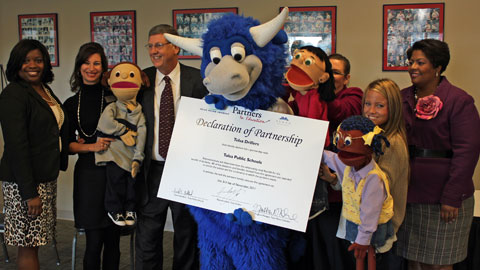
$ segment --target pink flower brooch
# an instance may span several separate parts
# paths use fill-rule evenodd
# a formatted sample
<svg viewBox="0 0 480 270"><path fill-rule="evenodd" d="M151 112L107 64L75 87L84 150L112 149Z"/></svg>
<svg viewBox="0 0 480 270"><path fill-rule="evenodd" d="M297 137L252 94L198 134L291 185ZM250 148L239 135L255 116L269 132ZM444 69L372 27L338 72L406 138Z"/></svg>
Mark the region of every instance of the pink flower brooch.
<svg viewBox="0 0 480 270"><path fill-rule="evenodd" d="M436 117L438 113L442 108L443 107L443 103L438 96L430 95L422 98L419 98L417 103L416 106L416 117L421 119L428 120L429 120Z"/></svg>

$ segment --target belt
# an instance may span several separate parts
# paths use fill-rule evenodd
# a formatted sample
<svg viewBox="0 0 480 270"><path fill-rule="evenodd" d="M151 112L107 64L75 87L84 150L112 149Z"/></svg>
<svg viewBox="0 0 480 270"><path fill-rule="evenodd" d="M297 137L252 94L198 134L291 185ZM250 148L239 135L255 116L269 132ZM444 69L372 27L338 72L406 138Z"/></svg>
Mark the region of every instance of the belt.
<svg viewBox="0 0 480 270"><path fill-rule="evenodd" d="M426 149L418 148L414 145L410 145L409 148L409 152L410 158L420 157L427 158L452 158L453 156L453 151L451 150L442 150Z"/></svg>

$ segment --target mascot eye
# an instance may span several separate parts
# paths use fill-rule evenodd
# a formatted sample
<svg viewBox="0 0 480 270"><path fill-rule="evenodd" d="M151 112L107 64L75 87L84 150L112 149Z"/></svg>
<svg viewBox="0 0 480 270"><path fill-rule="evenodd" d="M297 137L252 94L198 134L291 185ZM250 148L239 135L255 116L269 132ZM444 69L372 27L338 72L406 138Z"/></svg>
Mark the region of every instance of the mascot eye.
<svg viewBox="0 0 480 270"><path fill-rule="evenodd" d="M212 47L210 50L210 56L211 60L214 64L218 64L220 61L222 57L222 55L220 49L217 47Z"/></svg>
<svg viewBox="0 0 480 270"><path fill-rule="evenodd" d="M135 78L135 74L132 70L129 74L129 76L133 78L134 76Z"/></svg>
<svg viewBox="0 0 480 270"><path fill-rule="evenodd" d="M245 58L245 50L242 44L238 43L234 43L231 48L231 54L234 59L238 62L242 62Z"/></svg>
<svg viewBox="0 0 480 270"><path fill-rule="evenodd" d="M312 59L307 59L306 61L305 59L305 63L304 61L305 65L309 66L313 64L314 62L314 60Z"/></svg>
<svg viewBox="0 0 480 270"><path fill-rule="evenodd" d="M117 71L115 74L116 77L120 77L120 71Z"/></svg>
<svg viewBox="0 0 480 270"><path fill-rule="evenodd" d="M298 54L295 54L294 58L296 59L300 59L302 56L302 54L300 53L296 53Z"/></svg>
<svg viewBox="0 0 480 270"><path fill-rule="evenodd" d="M351 136L347 136L344 140L344 144L347 146L350 146L352 143L352 138Z"/></svg>

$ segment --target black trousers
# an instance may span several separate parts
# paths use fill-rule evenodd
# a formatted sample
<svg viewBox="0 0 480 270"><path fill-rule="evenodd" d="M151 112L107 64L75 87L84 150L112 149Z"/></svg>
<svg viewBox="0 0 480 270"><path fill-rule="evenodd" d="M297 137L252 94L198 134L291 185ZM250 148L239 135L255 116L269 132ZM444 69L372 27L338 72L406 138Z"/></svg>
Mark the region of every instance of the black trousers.
<svg viewBox="0 0 480 270"><path fill-rule="evenodd" d="M163 171L163 164L155 163L151 164L147 177L148 188L146 187L148 197L148 202L144 205L139 207L137 213L136 238L136 257L135 264L136 268L141 270L150 269L161 270L163 266L163 236L168 207L171 210L174 230L174 239L173 248L174 252L173 265L173 269L178 269L191 270L199 268L199 254L197 246L197 225L187 208L183 204L159 198L157 198L157 194L161 176Z"/></svg>
<svg viewBox="0 0 480 270"><path fill-rule="evenodd" d="M103 270L119 270L120 250L119 246L120 242L120 227L112 224L111 226L105 228L93 229L85 229L86 239L86 247L83 262L83 270L100 270L100 264ZM102 256L102 250L103 252L103 259Z"/></svg>
<svg viewBox="0 0 480 270"><path fill-rule="evenodd" d="M107 179L106 183L105 202L105 210L109 212L119 213L123 213L126 211L135 211L135 180L131 176L131 172L125 170L116 165L114 162L108 162L106 166L106 171Z"/></svg>
<svg viewBox="0 0 480 270"><path fill-rule="evenodd" d="M349 254L348 250L349 242L345 240L337 238L336 236L342 205L341 201L338 203L330 203L330 209L325 211L318 216L308 222L305 236L307 243L305 254L297 263L289 265L289 269L306 269L323 270L327 269L338 270L346 270L355 269L355 261L353 254Z"/></svg>

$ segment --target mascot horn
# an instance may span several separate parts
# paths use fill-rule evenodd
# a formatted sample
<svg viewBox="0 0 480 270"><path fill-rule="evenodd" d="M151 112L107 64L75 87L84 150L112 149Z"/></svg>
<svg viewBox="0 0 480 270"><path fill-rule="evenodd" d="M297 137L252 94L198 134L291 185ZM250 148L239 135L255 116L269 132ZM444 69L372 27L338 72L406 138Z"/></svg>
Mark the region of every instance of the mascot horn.
<svg viewBox="0 0 480 270"><path fill-rule="evenodd" d="M278 16L268 22L260 25L258 21L232 14L227 15L209 24L207 32L203 34L201 39L194 39L165 34L166 39L180 48L198 55L202 56L201 72L204 84L211 94L205 98L206 102L215 104L217 109L223 109L229 105L238 105L252 110L260 109L286 113L292 112L288 105L281 99L285 91L282 86L282 81L286 58L285 45L288 39L286 33L281 29L288 15L288 8L284 8Z"/></svg>

